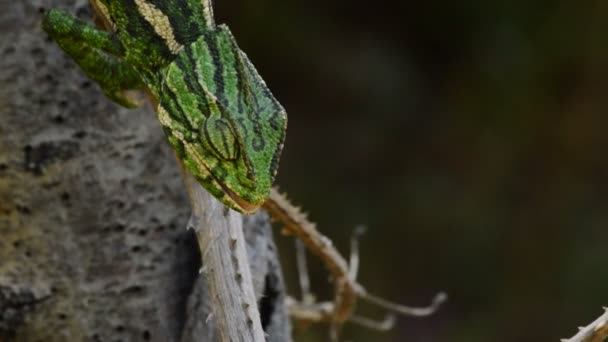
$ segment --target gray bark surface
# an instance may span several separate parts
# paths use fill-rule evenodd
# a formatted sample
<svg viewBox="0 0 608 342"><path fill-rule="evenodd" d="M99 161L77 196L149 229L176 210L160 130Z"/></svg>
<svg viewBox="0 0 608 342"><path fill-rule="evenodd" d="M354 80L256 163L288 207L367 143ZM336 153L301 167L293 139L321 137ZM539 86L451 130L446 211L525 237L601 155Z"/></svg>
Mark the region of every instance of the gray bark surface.
<svg viewBox="0 0 608 342"><path fill-rule="evenodd" d="M179 168L151 107L128 110L111 103L40 28L40 8L62 7L84 18L91 18L87 1L45 1L25 0L0 2L0 341L217 341L213 319L207 320L210 311L206 281L199 275L200 257L194 232L186 229L190 210ZM268 217L262 213L244 219L244 229L254 286L263 325L269 341L290 341L290 326L284 304L284 287Z"/></svg>

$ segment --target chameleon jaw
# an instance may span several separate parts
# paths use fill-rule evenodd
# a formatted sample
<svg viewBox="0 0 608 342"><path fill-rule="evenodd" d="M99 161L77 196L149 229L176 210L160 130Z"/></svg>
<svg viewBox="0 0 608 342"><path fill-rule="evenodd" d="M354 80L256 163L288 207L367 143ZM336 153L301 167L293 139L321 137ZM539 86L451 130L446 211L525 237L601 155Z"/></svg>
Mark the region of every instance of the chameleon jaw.
<svg viewBox="0 0 608 342"><path fill-rule="evenodd" d="M227 194L231 201L232 206L236 210L244 214L252 214L259 209L259 207L264 203L255 204L247 201L242 198L229 188L215 176L210 171L205 164L203 164L205 168L214 181L221 187L225 194Z"/></svg>
<svg viewBox="0 0 608 342"><path fill-rule="evenodd" d="M223 182L217 177L216 177L192 144L184 140L183 136L173 133L171 135L180 141L181 141L187 152L193 159L198 167L192 167L191 172L198 174L201 172L206 175L210 176L209 180L222 190L225 195L220 197L216 196L216 198L228 206L244 214L253 214L262 205L264 201L257 203L252 203L245 200L233 191ZM162 124L166 117L165 118L166 111L159 105L159 118Z"/></svg>
<svg viewBox="0 0 608 342"><path fill-rule="evenodd" d="M220 184L224 190L228 195L235 203L241 210L244 214L251 214L255 212L260 206L260 204L253 204L244 200L235 193L220 183Z"/></svg>

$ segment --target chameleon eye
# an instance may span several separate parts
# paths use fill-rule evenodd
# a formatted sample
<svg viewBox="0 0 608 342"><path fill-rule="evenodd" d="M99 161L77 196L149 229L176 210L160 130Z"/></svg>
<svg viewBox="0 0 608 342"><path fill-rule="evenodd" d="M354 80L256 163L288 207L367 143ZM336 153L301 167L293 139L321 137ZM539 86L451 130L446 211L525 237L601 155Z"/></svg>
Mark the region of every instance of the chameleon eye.
<svg viewBox="0 0 608 342"><path fill-rule="evenodd" d="M203 144L209 148L212 152L215 155L219 158L228 160L232 160L236 159L238 151L238 145L236 137L230 123L219 115L211 115L201 126L199 130Z"/></svg>

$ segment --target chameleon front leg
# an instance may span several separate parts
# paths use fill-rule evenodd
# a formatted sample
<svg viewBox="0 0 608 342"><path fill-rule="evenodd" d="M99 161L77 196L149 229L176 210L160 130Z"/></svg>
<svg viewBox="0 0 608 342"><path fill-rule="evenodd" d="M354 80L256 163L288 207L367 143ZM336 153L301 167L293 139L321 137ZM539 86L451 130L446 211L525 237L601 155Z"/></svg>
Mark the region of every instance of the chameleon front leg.
<svg viewBox="0 0 608 342"><path fill-rule="evenodd" d="M115 102L127 108L135 108L139 103L125 95L124 90L137 89L143 89L145 86L136 71L121 58L124 54L124 48L115 34L102 30L63 11L52 9L44 14L42 27L81 68L88 76L99 84L105 95Z"/></svg>

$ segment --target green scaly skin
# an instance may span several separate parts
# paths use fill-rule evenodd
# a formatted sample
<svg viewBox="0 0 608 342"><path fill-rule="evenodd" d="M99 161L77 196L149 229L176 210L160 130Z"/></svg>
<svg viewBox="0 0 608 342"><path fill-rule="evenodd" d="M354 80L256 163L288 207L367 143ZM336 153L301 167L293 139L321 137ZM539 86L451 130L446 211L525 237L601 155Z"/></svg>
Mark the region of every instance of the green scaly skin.
<svg viewBox="0 0 608 342"><path fill-rule="evenodd" d="M126 107L138 105L126 95L126 90L148 89L158 102L157 113L168 140L186 167L209 192L227 206L245 214L252 213L266 201L275 177L286 131L287 118L284 110L274 97L245 54L238 47L229 29L223 25L215 25L210 0L91 0L92 4L107 30L101 29L59 10L52 9L44 14L43 28L104 92L112 100Z"/></svg>

